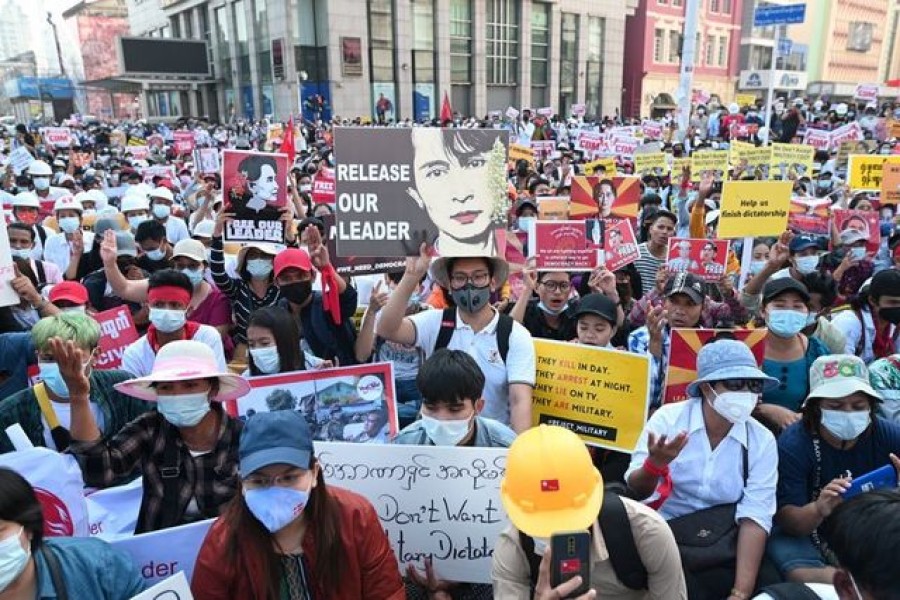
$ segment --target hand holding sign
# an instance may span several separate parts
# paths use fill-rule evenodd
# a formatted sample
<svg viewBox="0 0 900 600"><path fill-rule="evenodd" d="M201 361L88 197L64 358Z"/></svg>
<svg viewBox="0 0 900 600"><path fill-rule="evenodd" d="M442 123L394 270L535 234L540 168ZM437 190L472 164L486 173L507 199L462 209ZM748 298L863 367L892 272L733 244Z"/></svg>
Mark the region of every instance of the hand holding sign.
<svg viewBox="0 0 900 600"><path fill-rule="evenodd" d="M225 211L224 208L219 213L216 218L215 224L212 236L215 237L222 237L227 223L231 222L234 218L234 213Z"/></svg>
<svg viewBox="0 0 900 600"><path fill-rule="evenodd" d="M429 254L429 249L427 244L423 242L420 246L418 256L407 257L406 262L406 273L415 276L418 280L425 276L427 273L431 263L431 258Z"/></svg>
<svg viewBox="0 0 900 600"><path fill-rule="evenodd" d="M616 290L616 278L614 273L601 266L593 271L589 279L588 285L592 292L603 294L615 300L619 299Z"/></svg>

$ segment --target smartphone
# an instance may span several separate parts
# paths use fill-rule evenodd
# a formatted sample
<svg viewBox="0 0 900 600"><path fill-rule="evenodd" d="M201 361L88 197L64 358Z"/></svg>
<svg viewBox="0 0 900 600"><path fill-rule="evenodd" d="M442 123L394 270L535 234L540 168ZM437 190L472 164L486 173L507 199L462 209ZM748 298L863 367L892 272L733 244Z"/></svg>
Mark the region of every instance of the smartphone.
<svg viewBox="0 0 900 600"><path fill-rule="evenodd" d="M590 534L586 531L553 534L551 538L551 587L555 587L577 576L581 575L582 585L565 598L573 598L589 592L590 586L590 551L591 541Z"/></svg>
<svg viewBox="0 0 900 600"><path fill-rule="evenodd" d="M862 493L884 488L894 488L898 486L898 480L897 473L892 465L888 464L878 469L853 479L850 487L844 492L843 497L846 500Z"/></svg>

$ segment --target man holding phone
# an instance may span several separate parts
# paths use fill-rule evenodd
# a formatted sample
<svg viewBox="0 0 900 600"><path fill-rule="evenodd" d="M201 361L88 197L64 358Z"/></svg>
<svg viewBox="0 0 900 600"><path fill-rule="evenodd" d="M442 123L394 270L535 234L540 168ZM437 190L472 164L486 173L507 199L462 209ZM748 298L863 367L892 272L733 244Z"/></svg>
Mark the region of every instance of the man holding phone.
<svg viewBox="0 0 900 600"><path fill-rule="evenodd" d="M686 600L687 594L677 546L667 523L652 509L626 498L619 498L603 488L603 480L584 444L576 434L562 427L539 425L520 434L509 450L505 477L501 485L501 499L512 524L501 535L494 547L492 574L495 598L544 600L567 598L617 600ZM624 555L633 558L626 566L622 561ZM621 527L615 518L618 514L625 523ZM531 555L541 556L539 567Z"/></svg>

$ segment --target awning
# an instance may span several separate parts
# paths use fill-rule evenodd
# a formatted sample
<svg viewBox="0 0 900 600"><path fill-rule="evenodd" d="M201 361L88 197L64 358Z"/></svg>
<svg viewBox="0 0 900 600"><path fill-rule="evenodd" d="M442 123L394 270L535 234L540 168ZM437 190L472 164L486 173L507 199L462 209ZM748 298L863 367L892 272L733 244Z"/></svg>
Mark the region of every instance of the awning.
<svg viewBox="0 0 900 600"><path fill-rule="evenodd" d="M178 88L187 85L200 85L217 83L215 79L162 78L142 78L130 76L115 76L100 79L82 82L81 86L87 88L103 89L112 93L127 93L138 94L142 92L145 87L152 87L157 89Z"/></svg>

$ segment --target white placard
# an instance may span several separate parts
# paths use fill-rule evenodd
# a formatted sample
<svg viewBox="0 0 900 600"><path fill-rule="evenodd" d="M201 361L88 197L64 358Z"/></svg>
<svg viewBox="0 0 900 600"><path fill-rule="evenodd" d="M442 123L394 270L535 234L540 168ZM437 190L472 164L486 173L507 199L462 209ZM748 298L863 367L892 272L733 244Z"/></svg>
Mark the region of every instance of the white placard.
<svg viewBox="0 0 900 600"><path fill-rule="evenodd" d="M403 571L410 561L423 570L423 559L432 557L437 577L450 581L481 583L490 583L491 563L494 545L508 521L499 496L500 483L505 471L507 449L394 445L375 445L317 442L316 450L327 483L360 493L374 505Z"/></svg>
<svg viewBox="0 0 900 600"><path fill-rule="evenodd" d="M24 170L28 168L35 159L28 151L25 146L19 146L12 151L9 156L8 164L11 164L16 175L20 175Z"/></svg>
<svg viewBox="0 0 900 600"><path fill-rule="evenodd" d="M511 107L508 107L505 113L506 117L512 120L516 119L519 115L519 110L515 109L516 108L509 106Z"/></svg>
<svg viewBox="0 0 900 600"><path fill-rule="evenodd" d="M183 572L179 573L169 578L162 581L134 597L130 600L193 600L193 598L188 581Z"/></svg>
<svg viewBox="0 0 900 600"><path fill-rule="evenodd" d="M21 300L19 296L12 287L10 282L15 276L15 270L13 264L6 223L4 219L0 219L0 307L7 306L18 305Z"/></svg>
<svg viewBox="0 0 900 600"><path fill-rule="evenodd" d="M157 583L182 571L188 580L192 578L193 569L202 543L215 518L203 521L110 541L113 547L130 555L136 568L148 583Z"/></svg>

